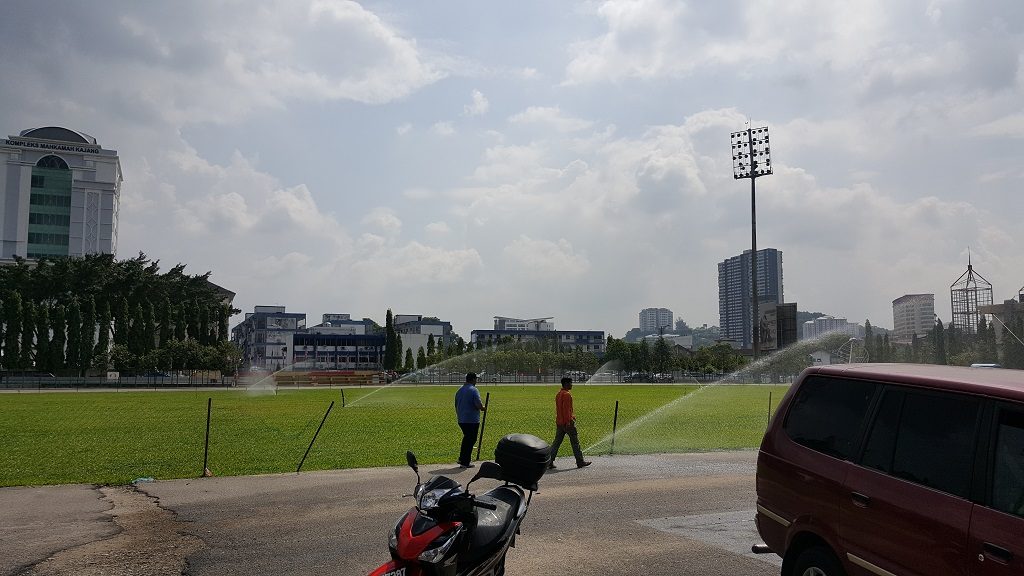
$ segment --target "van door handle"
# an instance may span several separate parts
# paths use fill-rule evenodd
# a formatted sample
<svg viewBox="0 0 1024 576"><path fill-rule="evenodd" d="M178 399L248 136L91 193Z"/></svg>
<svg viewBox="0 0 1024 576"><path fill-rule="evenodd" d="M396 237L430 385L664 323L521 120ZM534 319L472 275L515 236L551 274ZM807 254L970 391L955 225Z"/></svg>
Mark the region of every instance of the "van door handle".
<svg viewBox="0 0 1024 576"><path fill-rule="evenodd" d="M871 498L865 495L855 492L851 492L851 498L855 506L867 508L870 503Z"/></svg>
<svg viewBox="0 0 1024 576"><path fill-rule="evenodd" d="M986 554L1001 562L1007 563L1007 564L1011 562L1013 558L1013 554L1008 550L999 546L986 542L983 545L983 549Z"/></svg>

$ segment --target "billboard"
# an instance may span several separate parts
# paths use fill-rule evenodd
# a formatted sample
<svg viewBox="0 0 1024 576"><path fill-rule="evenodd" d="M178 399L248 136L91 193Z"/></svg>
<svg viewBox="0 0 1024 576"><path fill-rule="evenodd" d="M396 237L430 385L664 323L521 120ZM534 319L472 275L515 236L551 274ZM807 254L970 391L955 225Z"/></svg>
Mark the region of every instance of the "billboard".
<svg viewBox="0 0 1024 576"><path fill-rule="evenodd" d="M759 335L760 339L759 344L761 350L774 350L778 348L778 326L776 306L775 302L767 302L759 305Z"/></svg>

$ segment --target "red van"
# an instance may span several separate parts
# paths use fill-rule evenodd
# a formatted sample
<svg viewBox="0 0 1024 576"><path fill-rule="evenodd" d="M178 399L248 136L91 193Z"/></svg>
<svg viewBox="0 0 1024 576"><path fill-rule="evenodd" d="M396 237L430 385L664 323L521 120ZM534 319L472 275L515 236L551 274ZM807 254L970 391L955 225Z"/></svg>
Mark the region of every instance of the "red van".
<svg viewBox="0 0 1024 576"><path fill-rule="evenodd" d="M996 576L1024 574L1024 371L906 364L853 364L816 367L805 370L783 399L766 432L758 455L756 479L758 531L769 549L783 558L782 576L912 576Z"/></svg>

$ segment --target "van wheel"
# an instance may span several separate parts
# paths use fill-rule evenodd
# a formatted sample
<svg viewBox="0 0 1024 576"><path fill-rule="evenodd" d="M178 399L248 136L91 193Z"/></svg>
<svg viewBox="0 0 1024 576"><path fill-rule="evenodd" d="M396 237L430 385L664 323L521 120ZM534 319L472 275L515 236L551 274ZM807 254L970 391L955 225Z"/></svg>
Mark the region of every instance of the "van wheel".
<svg viewBox="0 0 1024 576"><path fill-rule="evenodd" d="M791 572L791 576L846 576L845 572L836 557L827 549L823 547L812 547L804 551L798 556Z"/></svg>

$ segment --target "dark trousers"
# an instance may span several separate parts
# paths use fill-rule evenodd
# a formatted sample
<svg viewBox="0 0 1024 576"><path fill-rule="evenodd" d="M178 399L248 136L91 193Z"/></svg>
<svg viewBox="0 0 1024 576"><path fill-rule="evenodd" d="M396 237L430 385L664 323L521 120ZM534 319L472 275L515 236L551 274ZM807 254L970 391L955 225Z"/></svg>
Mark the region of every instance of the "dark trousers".
<svg viewBox="0 0 1024 576"><path fill-rule="evenodd" d="M551 446L550 453L549 464L552 464L557 455L561 444L567 434L578 466L584 462L584 458L580 446L576 429L575 424L568 424L566 425L556 425L556 433L554 442Z"/></svg>
<svg viewBox="0 0 1024 576"><path fill-rule="evenodd" d="M470 465L472 458L472 450L476 440L477 433L479 429L479 423L464 423L460 422L459 425L463 432L463 436L458 463L462 465Z"/></svg>

